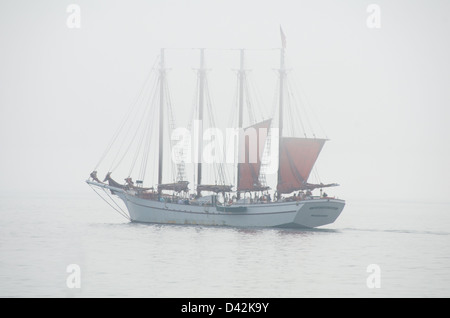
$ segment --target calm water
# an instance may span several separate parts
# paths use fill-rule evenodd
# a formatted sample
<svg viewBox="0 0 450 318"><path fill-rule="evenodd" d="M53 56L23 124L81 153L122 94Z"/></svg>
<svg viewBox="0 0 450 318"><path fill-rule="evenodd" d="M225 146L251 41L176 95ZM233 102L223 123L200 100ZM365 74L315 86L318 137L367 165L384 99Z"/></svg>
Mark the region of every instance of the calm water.
<svg viewBox="0 0 450 318"><path fill-rule="evenodd" d="M450 204L425 203L349 202L336 223L319 230L240 229L186 226L131 224L118 215L93 193L87 191L86 195L30 196L0 196L0 297L15 297L450 297ZM69 275L66 271L68 264L78 264L81 270L79 289L68 289L66 281ZM368 288L366 281L370 274L366 268L371 264L379 265L381 288Z"/></svg>

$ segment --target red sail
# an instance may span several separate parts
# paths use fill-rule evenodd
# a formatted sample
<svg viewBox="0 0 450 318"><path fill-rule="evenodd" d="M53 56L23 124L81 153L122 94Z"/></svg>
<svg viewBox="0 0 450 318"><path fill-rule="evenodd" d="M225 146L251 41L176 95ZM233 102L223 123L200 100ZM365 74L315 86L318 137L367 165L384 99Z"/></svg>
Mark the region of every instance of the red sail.
<svg viewBox="0 0 450 318"><path fill-rule="evenodd" d="M272 119L269 119L246 128L244 130L245 141L240 142L239 152L238 175L238 184L237 191L259 191L267 188L260 185L259 178L261 164L261 159Z"/></svg>
<svg viewBox="0 0 450 318"><path fill-rule="evenodd" d="M306 189L309 176L312 169L326 140L326 139L294 138L282 138L279 157L280 163L279 179L277 189L278 193L290 193L297 190Z"/></svg>

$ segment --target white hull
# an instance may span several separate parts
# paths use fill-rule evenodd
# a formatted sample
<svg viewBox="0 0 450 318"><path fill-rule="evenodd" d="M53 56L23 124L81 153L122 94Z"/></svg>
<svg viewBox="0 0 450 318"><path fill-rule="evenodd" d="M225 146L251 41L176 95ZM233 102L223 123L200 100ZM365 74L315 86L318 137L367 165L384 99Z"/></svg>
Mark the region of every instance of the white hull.
<svg viewBox="0 0 450 318"><path fill-rule="evenodd" d="M345 201L337 199L317 199L289 202L279 202L260 204L253 204L233 205L231 209L212 206L200 206L161 202L139 198L125 191L113 188L116 193L126 205L131 221L137 222L167 224L182 224L216 226L249 227L278 227L301 228L313 228L333 223L344 209ZM112 188L106 185L101 186L105 188ZM91 184L99 186L96 182Z"/></svg>
<svg viewBox="0 0 450 318"><path fill-rule="evenodd" d="M332 199L318 200L310 200L299 202L295 202L241 205L246 211L218 211L217 207L207 206L198 206L159 202L141 199L125 194L119 195L125 203L127 207L132 221L141 222L169 224L186 224L218 226L249 227L295 227L312 228L329 224L334 222L340 214L344 206L344 201Z"/></svg>

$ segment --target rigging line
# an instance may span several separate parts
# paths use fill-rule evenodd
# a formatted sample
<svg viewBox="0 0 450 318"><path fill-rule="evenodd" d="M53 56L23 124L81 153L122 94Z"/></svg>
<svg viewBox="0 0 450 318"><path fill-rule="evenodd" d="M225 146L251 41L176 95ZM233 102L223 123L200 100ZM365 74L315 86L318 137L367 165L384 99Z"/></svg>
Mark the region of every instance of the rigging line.
<svg viewBox="0 0 450 318"><path fill-rule="evenodd" d="M188 123L187 129L191 131L192 125L196 117L197 114L198 116L199 108L198 110L199 104L199 96L200 78L201 77L197 76L197 80L195 90L193 96L192 104L191 109L191 117Z"/></svg>
<svg viewBox="0 0 450 318"><path fill-rule="evenodd" d="M294 123L295 119L292 108L291 101L289 94L287 94L285 101L285 105L284 110L287 110L287 113L290 125L284 125L283 127L290 132L290 136L295 136L294 128L295 124ZM300 121L302 128L303 126L301 119ZM283 122L285 122L284 119Z"/></svg>
<svg viewBox="0 0 450 318"><path fill-rule="evenodd" d="M250 121L250 125L252 125L258 122L260 118L256 116L253 100L253 96L249 88L249 84L247 80L247 77L245 77L244 86L245 93L248 107L247 108L249 115Z"/></svg>
<svg viewBox="0 0 450 318"><path fill-rule="evenodd" d="M327 139L328 139L327 134L321 123L319 118L313 107L311 105L308 98L301 88L302 87L297 84L298 80L296 79L296 75L294 72L294 75L292 79L295 86L295 87L299 87L298 92L299 90L300 95L299 97L305 101L305 108L310 110L309 111L313 114L315 120L318 125L321 132L325 137Z"/></svg>
<svg viewBox="0 0 450 318"><path fill-rule="evenodd" d="M247 81L244 80L243 85L244 94L245 100L246 109L248 117L248 125L243 125L246 126L248 126L247 127L252 125L255 124L255 120L252 108L252 104L249 92L248 93Z"/></svg>
<svg viewBox="0 0 450 318"><path fill-rule="evenodd" d="M144 126L145 126L142 132L140 130L141 122L140 124L136 130L135 134L129 145L122 158L119 162L116 167L120 164L123 159L127 154L128 153L131 146L136 139L136 137L140 131L142 133L141 134L137 142L136 149L133 157L128 175L129 177L131 176L138 158L140 153L141 148L144 140L145 133L149 124L149 123L148 119L146 123ZM141 119L141 121L148 117L147 113L150 110L146 109ZM147 105L148 103L150 101L147 101Z"/></svg>
<svg viewBox="0 0 450 318"><path fill-rule="evenodd" d="M294 88L292 87L292 83L290 79L288 78L287 84L288 82L288 88L291 95L294 100L295 104L299 106L298 109L295 107L296 114L302 119L300 109L302 109L304 113L304 117L306 118L307 125L308 125L311 132L314 137L315 137L315 133L308 116L306 109L303 106L302 108L302 103L298 102L298 101L294 92ZM305 133L304 132L306 138L306 131Z"/></svg>
<svg viewBox="0 0 450 318"><path fill-rule="evenodd" d="M143 181L144 179L147 165L149 154L150 145L152 140L151 135L152 129L153 127L151 119L149 118L145 129L146 133L143 134L143 139L145 135L146 141L143 150L141 163L140 170L138 174L139 178L139 180Z"/></svg>
<svg viewBox="0 0 450 318"><path fill-rule="evenodd" d="M182 146L181 149L176 149L177 144L177 140L171 138L171 142L170 155L171 159L174 178L174 182L182 181L186 181L187 178L186 173L186 163L185 157L187 153L186 148L188 140L184 140L179 144ZM172 136L173 132L177 129L182 127L181 125L179 126L176 125L177 119L174 114L174 108L172 105L172 101L171 94L169 88L168 89L169 95L169 99L171 104L172 122L172 126L170 136ZM182 138L184 139L184 135Z"/></svg>
<svg viewBox="0 0 450 318"><path fill-rule="evenodd" d="M265 107L263 102L261 100L261 96L260 91L254 81L252 76L248 76L248 82L250 89L251 93L252 92L251 96L254 96L257 105L259 109L263 109L260 113L262 117L262 121L266 119L265 116L267 113L266 107Z"/></svg>
<svg viewBox="0 0 450 318"><path fill-rule="evenodd" d="M146 136L146 132L149 130L150 126L150 121L151 120L147 119L147 121L137 144L137 148L132 162L128 176L131 176L140 153L141 148L144 143L144 137ZM143 161L145 157L146 142L145 144L143 154ZM144 114L145 115L141 118L144 119L145 117L149 118L147 117L150 115ZM134 140L134 139L130 142L132 143Z"/></svg>
<svg viewBox="0 0 450 318"><path fill-rule="evenodd" d="M292 91L291 91L288 86L289 97L288 98L289 102L289 106L291 113L291 117L293 120L299 118L301 125L302 130L305 137L307 136L306 129L304 123L303 118L298 110L297 105L295 98L295 96L293 96ZM296 126L294 123L292 126L292 132L293 136L296 136Z"/></svg>
<svg viewBox="0 0 450 318"><path fill-rule="evenodd" d="M236 127L238 126L237 121L238 121L239 113L238 91L239 89L239 73L236 73L236 86L234 90L234 94L231 101L229 118L228 119L228 124L225 129ZM226 167L226 174L227 180L231 180L234 185L236 181L236 174L233 169L237 171L235 154L235 150L238 146L239 143L235 144L235 139L233 136L233 139L229 138L225 138L223 157L224 162L227 163L227 156L229 149L233 149L233 153L234 157L233 156L232 171L232 178L229 177L230 172L229 171L230 169L228 165Z"/></svg>
<svg viewBox="0 0 450 318"><path fill-rule="evenodd" d="M139 156L142 145L145 142L143 142L145 134L145 132L147 129L147 127L145 127L144 131L139 138L139 139L135 153L130 169L128 176L132 176L131 175L134 169L136 163Z"/></svg>
<svg viewBox="0 0 450 318"><path fill-rule="evenodd" d="M173 110L172 100L170 91L167 78L166 76L164 84L166 96L167 105L168 113L167 119L168 121L168 125L167 130L168 128L169 144L169 151L171 155L174 145L174 141L171 137L173 132L176 127L175 118ZM175 182L178 172L178 169L172 157L170 161L172 167L171 171L172 177L173 182Z"/></svg>
<svg viewBox="0 0 450 318"><path fill-rule="evenodd" d="M314 176L319 184L322 183L318 172L318 170L314 165L313 170L313 172Z"/></svg>
<svg viewBox="0 0 450 318"><path fill-rule="evenodd" d="M155 115L157 110L156 103L157 95L156 90L151 101L149 104L152 111L148 115L147 127L145 129L147 132L147 141L145 144L143 152L142 157L141 165L139 173L139 180L145 181L144 180L146 172L148 159L150 151L150 146L153 140L152 136L154 135L152 129L156 129L156 125L154 123L157 117ZM131 171L130 174L131 176Z"/></svg>
<svg viewBox="0 0 450 318"><path fill-rule="evenodd" d="M128 137L132 130L133 123L136 122L139 115L142 116L140 122L141 124L143 118L145 118L148 111L148 107L150 98L155 95L155 90L157 86L158 82L158 77L154 76L151 84L147 86L148 96L142 95L140 104L143 111L136 111L132 122L129 124L128 129L117 152L116 156L112 162L110 171L112 171L112 168L116 162L123 148L128 141ZM119 162L114 169L118 167L128 151L131 145L130 143L126 151L123 155ZM140 123L137 129L134 136L136 136L138 131L140 127ZM134 141L135 137L131 138L131 143ZM153 74L156 75L156 73Z"/></svg>
<svg viewBox="0 0 450 318"><path fill-rule="evenodd" d="M282 120L283 124L283 135L286 136L292 136L293 133L292 128L294 119L292 116L292 111L290 103L289 95L286 91L286 86L283 86L283 91L282 89L283 97L283 111L282 116L283 116ZM286 82L284 82L284 85L286 85Z"/></svg>
<svg viewBox="0 0 450 318"><path fill-rule="evenodd" d="M196 87L193 96L193 110L191 119L188 123L188 130L191 130L192 126L193 123L196 117L198 118L199 110L199 100L200 80L200 76L198 72L196 74L197 80ZM192 166L193 174L193 185L197 184L196 182L197 168L197 164L195 164L195 158L200 159L198 158L197 157L197 150L195 146L196 141L195 139L194 143L192 150L194 150L196 155L190 154L193 155L194 163Z"/></svg>
<svg viewBox="0 0 450 318"><path fill-rule="evenodd" d="M113 160L111 164L109 172L115 170L120 163L123 159L127 152L126 151L120 160L120 161L117 165L116 163L117 159L118 159L130 133L133 126L133 124L137 119L138 115L143 111L141 109L140 113L137 109L134 115L134 117L130 123L127 130L117 151L116 155ZM142 95L141 100L143 100L147 99L147 103L141 101L140 106L142 108L147 105L149 97L145 98L146 97ZM153 87L154 88L149 91L149 96L151 96L152 92L158 81L154 79ZM146 113L147 109L146 107L144 110L144 114ZM143 116L141 119L141 123L143 121L142 120ZM113 169L114 165L116 167Z"/></svg>
<svg viewBox="0 0 450 318"><path fill-rule="evenodd" d="M216 162L216 160L215 159L213 163L214 169L214 173L217 180L217 175L219 180L222 184L225 184L225 173L223 165L223 149L219 149L219 155L222 157L220 162ZM212 100L209 87L208 81L206 78L205 83L205 89L207 97L207 103L208 111L210 119L212 126L217 128L215 121L215 120L212 109Z"/></svg>
<svg viewBox="0 0 450 318"><path fill-rule="evenodd" d="M291 112L291 118L294 118L299 120L302 131L306 139L307 135L303 120L303 117L299 110L296 106L298 105L298 103L296 99L292 89L290 85L289 79L287 80L288 88L288 97L289 103L293 100L294 105L289 107L289 111ZM306 115L305 114L306 119L308 119ZM312 130L310 126L311 132Z"/></svg>
<svg viewBox="0 0 450 318"><path fill-rule="evenodd" d="M133 136L125 151L119 161L114 167L114 168L109 171L114 171L121 163L129 151L132 145L134 140L136 140L136 137L145 118L147 113L149 110L148 106L144 111L144 113L141 118ZM146 104L148 104L148 102L151 96L151 93L149 96ZM124 139L124 142L122 143L122 147L123 145L126 139ZM130 129L131 131L131 127L130 125Z"/></svg>
<svg viewBox="0 0 450 318"><path fill-rule="evenodd" d="M248 94L249 96L252 100L254 116L257 122L262 122L265 118L265 111L262 106L263 104L259 98L255 83L253 81L251 76L250 76L246 78L247 82L248 90ZM255 112L255 109L260 110Z"/></svg>
<svg viewBox="0 0 450 318"><path fill-rule="evenodd" d="M152 127L151 123L152 123L151 119L149 118L146 125L142 138L141 143L143 143L144 145L142 156L141 164L139 173L138 174L139 180L143 181L144 179L149 155L149 151L151 140L151 135ZM144 143L144 137L146 137L146 142ZM129 174L131 177L131 171L133 170L130 170L130 174ZM135 163L134 161L133 166L133 168ZM140 148L142 146L139 146L139 150Z"/></svg>
<svg viewBox="0 0 450 318"><path fill-rule="evenodd" d="M114 201L114 203L125 216L126 214L126 213L118 204L111 196L105 188L102 188L102 189L111 200L113 203Z"/></svg>
<svg viewBox="0 0 450 318"><path fill-rule="evenodd" d="M275 115L277 114L278 107L279 93L278 89L279 85L279 82L276 81L275 83L275 87L273 91L274 93L272 104L272 109L271 118L274 119L275 119Z"/></svg>
<svg viewBox="0 0 450 318"><path fill-rule="evenodd" d="M112 148L112 146L131 115L131 113L133 113L134 108L138 105L138 101L145 87L151 76L154 72L154 65L155 67L157 60L158 62L158 57L157 57L154 62L152 67L148 73L141 88L140 88L139 92L135 97L129 108L128 112L123 121L120 125L118 129L113 136L113 137L108 145L99 161L93 170L97 170L98 167Z"/></svg>
<svg viewBox="0 0 450 318"><path fill-rule="evenodd" d="M188 160L191 164L188 165L192 169L193 175L192 184L196 184L195 180L196 174L196 166L197 166L194 162L193 151L195 151L194 146L192 138L193 138L192 131L192 126L198 112L198 100L200 79L197 73L196 76L196 84L192 99L190 110L191 117L187 119L186 128L191 134L191 139L186 139L183 146L187 150L189 150L188 154L189 158Z"/></svg>
<svg viewBox="0 0 450 318"><path fill-rule="evenodd" d="M143 91L145 86L153 72L153 67L152 67L147 75L143 85L129 108L128 114L125 117L125 118L113 136L113 137L104 152L99 161L93 170L97 170L98 167L104 159L110 150L115 141L128 120L136 105ZM157 58L156 60L153 66L156 64Z"/></svg>
<svg viewBox="0 0 450 318"><path fill-rule="evenodd" d="M103 197L90 185L90 186L96 194L112 208L118 213L122 216L126 218L127 220L131 221L131 220L128 216L123 214L122 212L118 210L112 205Z"/></svg>
<svg viewBox="0 0 450 318"><path fill-rule="evenodd" d="M240 74L236 73L236 86L234 91L234 95L232 100L231 109L235 111L230 111L230 116L228 122L229 123L227 127L231 128L239 125L235 123L238 121L239 113L238 91L239 89L239 75ZM233 153L233 162L232 169L235 169L236 173L233 171L232 176L233 184L236 184L237 165L236 154L236 150L239 146L239 140L236 144L234 136L232 140L226 140L225 157L228 150L232 145ZM238 116L234 115L238 113Z"/></svg>
<svg viewBox="0 0 450 318"><path fill-rule="evenodd" d="M272 138L271 134L271 130L269 130L266 138L266 142L264 146L264 150L261 159L261 164L259 180L263 186L267 185L266 174L267 169L269 162L270 164L269 158L270 160L271 146L271 138Z"/></svg>
<svg viewBox="0 0 450 318"><path fill-rule="evenodd" d="M233 111L230 111L228 121L227 127L229 128L234 127L235 121L237 121L237 117L239 116L238 94L239 86L239 77L237 73L236 89L235 87L233 98L232 96L231 104L230 109ZM235 115L238 114L238 116Z"/></svg>
<svg viewBox="0 0 450 318"><path fill-rule="evenodd" d="M222 183L225 184L231 179L225 165L226 161L226 149L223 148L224 146L223 142L220 146L222 147L219 149L221 157L219 168L220 174L221 172Z"/></svg>
<svg viewBox="0 0 450 318"><path fill-rule="evenodd" d="M214 116L213 118L212 109L212 105L209 90L208 80L206 76L205 75L204 84L204 92L206 96L207 115L211 126L215 128ZM217 175L217 171L215 163L215 160L213 160L212 165L212 170L214 177L216 185L217 183L217 179L218 179Z"/></svg>

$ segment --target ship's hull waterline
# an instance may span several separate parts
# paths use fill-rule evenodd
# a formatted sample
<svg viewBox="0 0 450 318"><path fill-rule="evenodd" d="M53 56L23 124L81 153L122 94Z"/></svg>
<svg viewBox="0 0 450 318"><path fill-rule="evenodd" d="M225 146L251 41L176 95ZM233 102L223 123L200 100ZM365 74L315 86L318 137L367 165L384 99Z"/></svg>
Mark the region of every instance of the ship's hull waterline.
<svg viewBox="0 0 450 318"><path fill-rule="evenodd" d="M345 201L337 199L329 198L284 202L277 202L261 204L253 204L233 205L228 207L218 206L204 206L170 203L144 199L135 196L120 189L112 189L116 195L120 197L126 205L131 221L136 222L164 224L178 224L214 226L249 227L275 227L298 228L314 228L333 223L339 216L345 205ZM111 188L104 185L103 188Z"/></svg>

